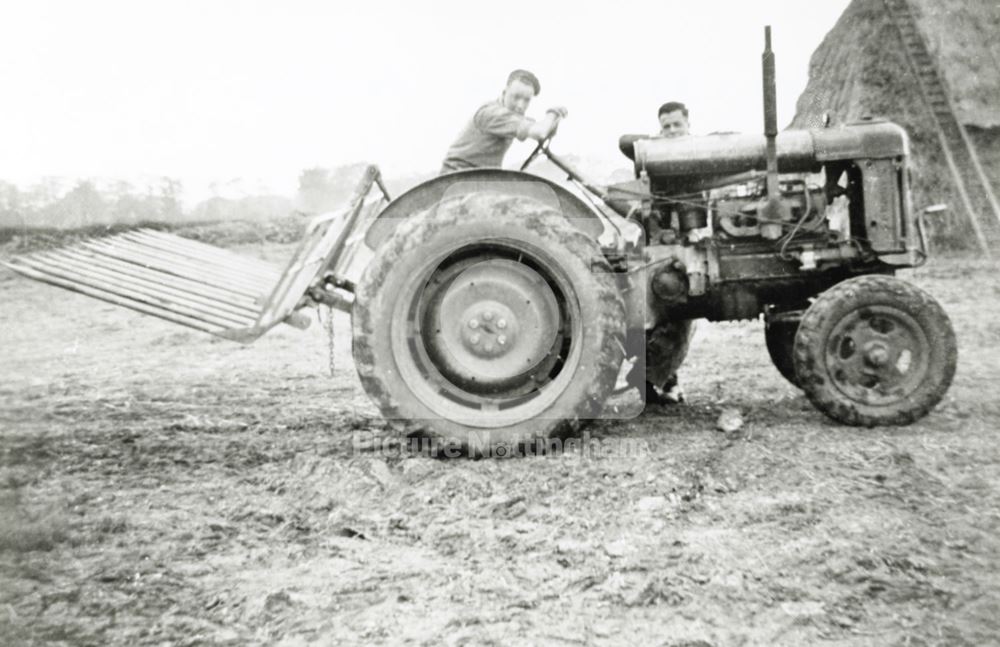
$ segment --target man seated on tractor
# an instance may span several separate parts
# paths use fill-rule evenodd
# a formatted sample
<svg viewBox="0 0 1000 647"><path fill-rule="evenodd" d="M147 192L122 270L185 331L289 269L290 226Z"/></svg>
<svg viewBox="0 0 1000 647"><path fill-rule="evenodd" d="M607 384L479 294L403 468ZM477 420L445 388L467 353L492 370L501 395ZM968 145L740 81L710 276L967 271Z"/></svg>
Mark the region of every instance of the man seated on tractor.
<svg viewBox="0 0 1000 647"><path fill-rule="evenodd" d="M685 398L677 377L677 370L686 356L694 330L694 322L688 319L664 324L647 333L645 356L638 359L627 376L629 385L644 391L646 404L660 405L681 403ZM658 119L660 126L659 137L674 138L689 135L688 109L682 102L670 101L661 105L658 110Z"/></svg>
<svg viewBox="0 0 1000 647"><path fill-rule="evenodd" d="M504 156L516 137L521 142L529 137L541 142L554 133L558 120L568 115L564 107L550 107L542 121L537 121L524 115L530 103L540 92L540 84L536 76L527 70L517 69L509 74L506 86L499 99L486 103L479 108L448 150L441 169L441 174L459 170L482 167L501 167Z"/></svg>

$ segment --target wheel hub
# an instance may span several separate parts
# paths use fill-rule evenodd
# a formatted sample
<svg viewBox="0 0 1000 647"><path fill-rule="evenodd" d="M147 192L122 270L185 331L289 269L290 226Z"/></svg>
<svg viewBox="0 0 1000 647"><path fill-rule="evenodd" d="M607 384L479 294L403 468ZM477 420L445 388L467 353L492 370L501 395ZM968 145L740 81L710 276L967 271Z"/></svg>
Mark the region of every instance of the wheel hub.
<svg viewBox="0 0 1000 647"><path fill-rule="evenodd" d="M504 258L491 258L464 266L430 297L424 319L424 335L433 363L448 380L472 392L490 393L539 380L534 371L551 355L562 326L559 306L552 288L540 274L528 265Z"/></svg>
<svg viewBox="0 0 1000 647"><path fill-rule="evenodd" d="M878 368L887 364L890 358L890 350L887 345L881 342L871 342L866 345L864 358L868 365L874 368Z"/></svg>
<svg viewBox="0 0 1000 647"><path fill-rule="evenodd" d="M518 338L517 332L518 328L517 314L510 308L496 301L485 301L473 304L463 314L461 318L467 324L462 328L461 338L465 349L474 356L482 358L500 357L516 349Z"/></svg>

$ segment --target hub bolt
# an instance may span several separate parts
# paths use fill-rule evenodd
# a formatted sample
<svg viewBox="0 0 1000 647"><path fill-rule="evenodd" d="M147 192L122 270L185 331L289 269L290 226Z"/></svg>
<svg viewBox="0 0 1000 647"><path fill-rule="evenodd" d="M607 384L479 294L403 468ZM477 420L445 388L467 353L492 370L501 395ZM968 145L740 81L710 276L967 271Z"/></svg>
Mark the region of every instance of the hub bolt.
<svg viewBox="0 0 1000 647"><path fill-rule="evenodd" d="M493 350L493 346L491 343L487 342L483 347L484 351L488 352L492 352Z"/></svg>
<svg viewBox="0 0 1000 647"><path fill-rule="evenodd" d="M478 334L473 334L470 338L471 343L474 344L478 344L480 340L480 335Z"/></svg>
<svg viewBox="0 0 1000 647"><path fill-rule="evenodd" d="M501 334L502 335L499 335L497 339L497 343L502 346L506 344L507 339L506 336Z"/></svg>
<svg viewBox="0 0 1000 647"><path fill-rule="evenodd" d="M506 320L502 318L498 320L496 326L500 329L505 329L507 325L507 324Z"/></svg>
<svg viewBox="0 0 1000 647"><path fill-rule="evenodd" d="M492 312L487 312L482 315L482 316L485 321L490 321L494 318L492 317L494 316Z"/></svg>
<svg viewBox="0 0 1000 647"><path fill-rule="evenodd" d="M886 348L877 347L870 350L867 354L867 359L873 366L878 367L883 366L889 360L889 354Z"/></svg>
<svg viewBox="0 0 1000 647"><path fill-rule="evenodd" d="M468 326L473 329L474 329L478 328L479 324L478 320L474 319L469 320L468 322Z"/></svg>

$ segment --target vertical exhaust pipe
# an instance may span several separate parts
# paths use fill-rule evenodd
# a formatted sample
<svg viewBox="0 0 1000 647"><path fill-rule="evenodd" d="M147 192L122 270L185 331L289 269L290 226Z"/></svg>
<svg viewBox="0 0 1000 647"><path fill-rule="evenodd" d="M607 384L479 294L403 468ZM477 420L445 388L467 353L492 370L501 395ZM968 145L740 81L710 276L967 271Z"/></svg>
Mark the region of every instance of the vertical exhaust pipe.
<svg viewBox="0 0 1000 647"><path fill-rule="evenodd" d="M776 143L777 129L775 63L775 57L771 47L771 28L769 24L765 29L765 48L762 54L764 129L766 141L766 179L767 201L761 214L766 220L780 222L762 222L761 227L762 236L767 239L775 240L781 237L783 229L780 221L788 220L790 213L781 201L777 163Z"/></svg>

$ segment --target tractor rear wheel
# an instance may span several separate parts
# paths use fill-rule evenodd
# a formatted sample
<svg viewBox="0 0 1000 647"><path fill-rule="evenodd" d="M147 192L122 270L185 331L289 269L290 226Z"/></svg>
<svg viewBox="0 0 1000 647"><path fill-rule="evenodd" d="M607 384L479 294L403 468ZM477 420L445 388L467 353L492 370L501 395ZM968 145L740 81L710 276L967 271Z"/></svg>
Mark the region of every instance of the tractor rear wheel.
<svg viewBox="0 0 1000 647"><path fill-rule="evenodd" d="M817 408L838 422L858 426L905 425L922 418L942 399L953 378L957 360L956 338L949 319L939 304L921 289L891 276L869 275L843 281L821 294L803 316L795 339L794 354L796 375L806 395Z"/></svg>
<svg viewBox="0 0 1000 647"><path fill-rule="evenodd" d="M376 253L357 286L353 314L353 356L363 387L391 423L437 440L442 448L460 448L474 455L502 455L578 429L584 420L597 417L613 388L624 353L625 313L623 298L598 245L552 208L526 198L492 194L472 194L447 200L404 221Z"/></svg>

